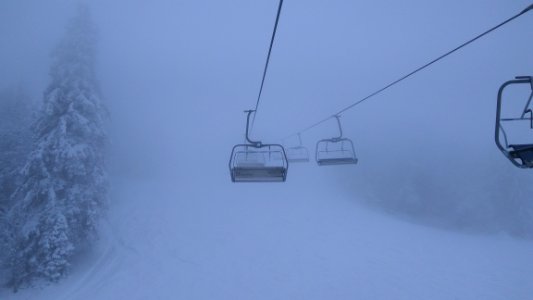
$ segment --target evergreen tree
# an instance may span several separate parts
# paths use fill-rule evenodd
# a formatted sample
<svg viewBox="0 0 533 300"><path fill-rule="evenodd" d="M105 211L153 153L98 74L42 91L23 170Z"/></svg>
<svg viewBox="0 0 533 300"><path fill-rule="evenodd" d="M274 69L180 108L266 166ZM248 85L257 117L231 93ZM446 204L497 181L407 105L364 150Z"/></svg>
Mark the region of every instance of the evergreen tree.
<svg viewBox="0 0 533 300"><path fill-rule="evenodd" d="M6 210L2 207L0 207L0 279L7 277L6 272L6 260L10 251L9 247L11 244L10 235L9 224L6 217ZM0 283L4 283L1 280Z"/></svg>
<svg viewBox="0 0 533 300"><path fill-rule="evenodd" d="M67 271L72 255L81 249L95 236L98 218L106 202L107 183L105 170L104 153L106 138L104 128L105 110L102 105L94 71L95 45L95 32L87 8L80 8L77 16L69 22L65 36L53 53L53 62L51 68L51 82L45 91L43 107L33 127L36 139L35 146L22 172L23 182L13 195L14 206L10 213L10 222L16 229L10 264L11 275L9 284L16 289L39 277L52 281L60 279Z"/></svg>
<svg viewBox="0 0 533 300"><path fill-rule="evenodd" d="M8 201L18 182L19 177L18 172L23 165L31 149L32 137L30 127L33 110L32 111L30 98L22 87L22 85L17 86L11 86L0 90L0 208L6 211L10 204Z"/></svg>
<svg viewBox="0 0 533 300"><path fill-rule="evenodd" d="M5 272L7 260L11 251L13 232L7 217L7 212L12 205L10 197L17 185L21 184L21 177L19 174L20 169L24 164L31 147L32 136L30 127L32 111L30 98L22 87L22 85L17 86L11 86L4 89L0 90L0 285L6 276Z"/></svg>

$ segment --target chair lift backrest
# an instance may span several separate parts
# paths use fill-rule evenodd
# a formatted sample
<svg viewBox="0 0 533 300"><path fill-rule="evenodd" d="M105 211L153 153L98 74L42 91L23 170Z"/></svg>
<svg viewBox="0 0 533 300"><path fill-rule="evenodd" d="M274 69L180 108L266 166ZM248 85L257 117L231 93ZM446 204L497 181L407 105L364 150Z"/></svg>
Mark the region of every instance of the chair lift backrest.
<svg viewBox="0 0 533 300"><path fill-rule="evenodd" d="M261 152L252 150L251 151L249 146L245 146L243 150L236 152L235 157L235 161L237 166L264 166L265 164L265 157L264 152Z"/></svg>

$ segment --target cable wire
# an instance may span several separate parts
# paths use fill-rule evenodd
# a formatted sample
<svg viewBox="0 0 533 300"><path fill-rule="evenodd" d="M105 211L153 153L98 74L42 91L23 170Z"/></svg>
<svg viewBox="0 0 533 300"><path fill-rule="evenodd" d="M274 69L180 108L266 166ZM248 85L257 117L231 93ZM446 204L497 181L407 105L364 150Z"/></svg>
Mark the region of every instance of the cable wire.
<svg viewBox="0 0 533 300"><path fill-rule="evenodd" d="M284 138L285 139L294 135L305 132L323 123L328 120L345 112L388 89L406 79L428 67L472 43L521 16L531 10L533 10L533 3L525 9L519 13L506 20L462 44L420 67L409 73L388 84L365 97L345 107L334 114L327 117L299 131L289 135Z"/></svg>
<svg viewBox="0 0 533 300"><path fill-rule="evenodd" d="M252 131L260 102L261 97L264 84L266 76L270 58L275 37L277 29L281 11L283 2L283 0L280 0L279 3L274 27L271 39L268 53L264 68L261 84L255 107L255 113L254 113L251 126L250 131Z"/></svg>

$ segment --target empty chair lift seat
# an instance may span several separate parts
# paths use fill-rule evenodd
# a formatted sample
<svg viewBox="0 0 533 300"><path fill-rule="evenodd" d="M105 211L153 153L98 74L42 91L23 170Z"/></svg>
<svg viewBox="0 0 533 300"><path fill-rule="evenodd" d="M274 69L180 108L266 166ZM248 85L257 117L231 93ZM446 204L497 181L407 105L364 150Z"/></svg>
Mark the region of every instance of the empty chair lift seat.
<svg viewBox="0 0 533 300"><path fill-rule="evenodd" d="M304 162L309 162L309 152L307 148L303 146L301 135L301 133L298 133L297 136L299 144L297 146L286 148L288 161L291 162L295 162L299 163Z"/></svg>
<svg viewBox="0 0 533 300"><path fill-rule="evenodd" d="M291 147L286 149L287 151L287 157L289 162L308 162L309 160L309 152L306 147L298 146L296 147Z"/></svg>
<svg viewBox="0 0 533 300"><path fill-rule="evenodd" d="M247 145L237 145L232 154L230 162L230 169L231 177L233 182L282 182L286 180L288 165L283 149L278 145L264 145L259 148Z"/></svg>
<svg viewBox="0 0 533 300"><path fill-rule="evenodd" d="M352 141L348 139L342 138L344 139L328 139L322 140L317 143L316 154L316 160L318 165L322 166L331 165L336 165L355 164L359 161L356 157Z"/></svg>

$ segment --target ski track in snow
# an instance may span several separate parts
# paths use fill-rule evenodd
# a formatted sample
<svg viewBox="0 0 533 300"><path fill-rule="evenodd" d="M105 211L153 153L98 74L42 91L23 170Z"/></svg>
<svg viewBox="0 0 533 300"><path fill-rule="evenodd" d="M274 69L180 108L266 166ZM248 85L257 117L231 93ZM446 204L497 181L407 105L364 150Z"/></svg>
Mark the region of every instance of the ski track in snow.
<svg viewBox="0 0 533 300"><path fill-rule="evenodd" d="M533 298L533 255L533 243L504 236L486 236L457 233L420 226L368 211L317 177L307 176L305 183L294 180L285 184L293 190L288 194L285 185L217 185L213 188L176 184L179 180L126 181L116 184L116 202L111 206L108 221L104 222L97 255L62 282L42 289L0 294L0 299L72 299L76 300L97 299L527 299Z"/></svg>
<svg viewBox="0 0 533 300"><path fill-rule="evenodd" d="M103 242L99 244L102 246L101 253L91 264L91 265L77 281L72 284L69 290L62 299L66 300L79 298L78 295L85 293L88 291L100 289L119 272L124 258L127 253L126 249L120 242L120 238L115 235L107 218L100 230L100 236Z"/></svg>

